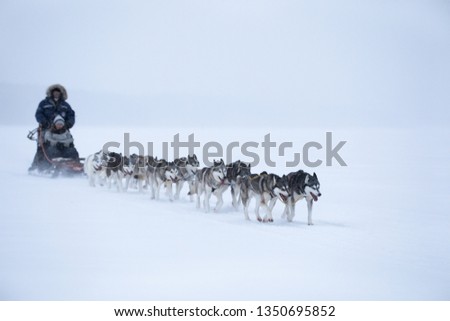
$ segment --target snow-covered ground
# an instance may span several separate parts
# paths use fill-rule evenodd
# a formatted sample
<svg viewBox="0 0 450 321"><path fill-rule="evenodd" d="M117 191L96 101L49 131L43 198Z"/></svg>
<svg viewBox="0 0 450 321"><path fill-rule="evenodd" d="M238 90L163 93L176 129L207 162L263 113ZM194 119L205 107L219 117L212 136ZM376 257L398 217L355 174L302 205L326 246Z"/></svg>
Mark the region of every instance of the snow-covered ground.
<svg viewBox="0 0 450 321"><path fill-rule="evenodd" d="M170 141L177 132L182 139L192 132L200 142L217 140L221 143L259 141L269 132L275 142L292 141L300 151L304 143L314 140L325 146L325 131L333 131L333 141L347 140L340 153L348 165L305 169L318 174L323 195L314 206L313 214L314 226L306 225L306 203L299 204L294 222L289 223L281 219L282 206L278 203L274 210L275 223L263 224L255 220L245 221L241 209L237 212L232 209L228 192L223 210L219 213L206 213L196 209L185 194L181 200L171 203L164 197L159 201L150 200L148 193L140 194L134 189L122 194L104 187L91 188L85 178L67 178L51 179L28 176L27 171L35 151L34 143L26 140L27 127L0 127L2 156L0 160L1 203L0 226L0 299L13 300L315 300L450 300L450 203L449 199L450 161L450 132L446 129L273 129L267 130L255 128L226 129L188 128L182 130L150 128L90 128L77 126L73 131L80 154L84 156L96 151L108 140L121 141L124 132L129 132L132 140L155 143L156 155L161 141ZM276 168L260 165L252 171L268 170L280 174L295 170L285 167L282 157L272 157L280 162ZM324 158L324 153L316 152L311 156ZM232 158L246 159L237 153Z"/></svg>

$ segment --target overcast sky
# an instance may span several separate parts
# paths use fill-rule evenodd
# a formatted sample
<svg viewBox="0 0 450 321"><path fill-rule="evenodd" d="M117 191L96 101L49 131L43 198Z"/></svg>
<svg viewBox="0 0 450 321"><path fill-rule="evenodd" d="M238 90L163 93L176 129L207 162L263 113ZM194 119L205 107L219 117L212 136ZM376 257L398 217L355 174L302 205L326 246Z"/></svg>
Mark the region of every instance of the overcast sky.
<svg viewBox="0 0 450 321"><path fill-rule="evenodd" d="M244 114L244 118L255 117L256 121L285 121L292 125L307 118L316 125L322 117L326 123L338 118L345 124L386 122L403 124L424 122L424 118L431 123L447 124L450 99L450 2L442 0L426 1L294 1L281 0L265 1L228 0L176 1L114 0L102 1L0 0L0 37L2 45L0 56L1 115L3 119L35 109L47 86L56 82L64 84L69 92L69 100L82 112L93 100L97 111L105 111L120 98L102 99L108 96L123 95L121 102L131 101L128 110L147 110L153 114L162 108L175 108L178 115L181 105L199 113L220 109L235 114L261 109L261 113ZM38 88L39 92L29 92L21 103L32 106L14 106L14 102L24 98L12 88ZM11 105L16 112L4 112Z"/></svg>

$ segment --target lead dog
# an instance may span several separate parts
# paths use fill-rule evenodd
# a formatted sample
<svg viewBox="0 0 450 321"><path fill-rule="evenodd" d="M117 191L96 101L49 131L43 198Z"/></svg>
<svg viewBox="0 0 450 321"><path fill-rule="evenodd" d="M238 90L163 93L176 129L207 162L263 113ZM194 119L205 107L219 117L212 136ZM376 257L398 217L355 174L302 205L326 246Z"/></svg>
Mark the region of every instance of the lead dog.
<svg viewBox="0 0 450 321"><path fill-rule="evenodd" d="M290 191L290 197L286 200L282 200L285 204L285 209L282 217L285 218L285 216L290 223L292 221L295 215L295 206L296 202L305 198L307 203L308 215L308 225L313 225L312 218L312 211L313 201L317 202L319 197L322 195L320 191L320 183L316 174L311 175L307 173L300 169L299 171L288 174L288 179Z"/></svg>
<svg viewBox="0 0 450 321"><path fill-rule="evenodd" d="M260 174L252 174L244 178L241 187L241 198L243 205L245 218L249 221L248 209L251 198L255 198L256 201L255 206L255 214L258 221L263 222L273 222L272 211L277 199L287 200L289 196L288 178L284 175L281 177L275 174L269 174L265 171ZM265 209L266 213L263 219L260 217L259 212L260 206Z"/></svg>

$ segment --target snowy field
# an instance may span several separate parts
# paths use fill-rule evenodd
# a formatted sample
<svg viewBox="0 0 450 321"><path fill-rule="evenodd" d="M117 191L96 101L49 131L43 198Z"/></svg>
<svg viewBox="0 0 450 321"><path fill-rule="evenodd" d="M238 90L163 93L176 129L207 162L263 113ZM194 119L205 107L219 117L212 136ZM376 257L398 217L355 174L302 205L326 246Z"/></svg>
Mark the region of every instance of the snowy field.
<svg viewBox="0 0 450 321"><path fill-rule="evenodd" d="M313 226L307 226L306 203L299 203L293 223L281 220L282 206L278 203L274 210L275 223L265 224L255 221L252 202L249 222L245 221L242 210L236 211L232 208L230 194L226 193L225 205L220 213L205 213L190 202L184 190L182 199L171 203L163 194L160 201L150 200L149 193L139 194L136 189L120 194L114 189L88 187L87 178L67 178L51 179L28 176L27 171L35 151L35 144L25 138L28 127L2 126L0 130L2 156L0 160L1 201L0 228L0 300L450 300L450 187L450 131L446 129L350 129L330 129L186 128L182 130L150 128L93 128L76 126L73 131L77 148L82 156L98 151L107 140L123 141L123 132L129 132L132 140L155 143L155 154L159 155L161 142L170 141L177 132L184 139L192 132L201 143L215 139L220 143L255 141L260 143L268 132L275 142L292 141L299 150L307 141L316 141L325 146L325 132L333 131L333 142L348 141L339 153L349 166L320 166L314 169L299 167L318 174L323 195L313 207ZM274 169L260 163L252 172L266 170L280 174L296 170L285 166L286 157L272 157L279 163ZM310 155L324 159L324 153L319 151ZM246 159L236 151L232 159ZM263 157L262 148L257 151Z"/></svg>

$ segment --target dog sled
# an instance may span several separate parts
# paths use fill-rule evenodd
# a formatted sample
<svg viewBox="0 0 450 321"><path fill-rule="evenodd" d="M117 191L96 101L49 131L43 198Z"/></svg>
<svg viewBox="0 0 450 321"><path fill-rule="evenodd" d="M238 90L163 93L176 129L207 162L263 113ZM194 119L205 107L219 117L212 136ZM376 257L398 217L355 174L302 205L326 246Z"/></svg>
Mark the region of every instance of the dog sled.
<svg viewBox="0 0 450 321"><path fill-rule="evenodd" d="M80 158L73 144L73 139L68 142L67 137L72 137L69 131L67 130L68 134L62 135L63 134L54 135L48 131L41 130L40 127L28 132L27 139L37 142L37 151L32 165L28 171L30 175L49 177L54 178L60 176L70 177L82 175L84 174L84 158Z"/></svg>

